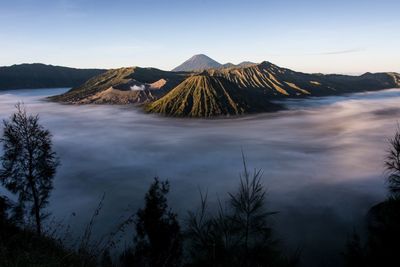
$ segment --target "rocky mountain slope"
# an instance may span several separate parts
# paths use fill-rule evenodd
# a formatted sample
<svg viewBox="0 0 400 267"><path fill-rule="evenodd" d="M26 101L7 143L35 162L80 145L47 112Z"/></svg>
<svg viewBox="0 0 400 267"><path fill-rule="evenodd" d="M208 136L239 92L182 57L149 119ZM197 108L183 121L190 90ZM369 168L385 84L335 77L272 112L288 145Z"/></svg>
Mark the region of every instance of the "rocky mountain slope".
<svg viewBox="0 0 400 267"><path fill-rule="evenodd" d="M282 108L279 105L270 103L265 95L259 92L252 92L248 90L241 89L235 84L221 77L213 76L206 72L189 77L166 95L160 99L150 104L146 107L146 111L172 116L199 117L209 117L227 115L239 115L248 113L272 111Z"/></svg>
<svg viewBox="0 0 400 267"><path fill-rule="evenodd" d="M154 101L176 86L189 75L185 73L163 71L153 68L148 68L130 67L110 70L87 81L81 85L72 89L64 94L52 97L49 99L56 101L80 104L96 103L97 104L117 104L144 103Z"/></svg>
<svg viewBox="0 0 400 267"><path fill-rule="evenodd" d="M270 111L279 108L268 100L274 99L293 98L312 96L322 96L335 95L347 93L400 87L400 75L393 73L382 73L372 74L368 73L360 76L324 75L306 74L279 67L269 62L263 62L259 64L221 69L209 69L198 75L190 77L160 99L148 105L146 111L172 116L203 117L226 115L236 115L248 113Z"/></svg>
<svg viewBox="0 0 400 267"><path fill-rule="evenodd" d="M213 76L222 77L235 84L240 88L256 90L261 90L265 94L272 98L315 96L323 96L365 91L376 90L399 87L400 86L399 79L400 75L395 73L369 73L359 76L333 75L309 74L293 71L289 69L283 68L265 61L261 63L249 66L224 69L212 69L206 71Z"/></svg>
<svg viewBox="0 0 400 267"><path fill-rule="evenodd" d="M20 89L49 88L71 87L80 85L90 78L106 71L102 69L79 69L35 63L36 64L23 64L4 67L0 67L0 90L9 89Z"/></svg>

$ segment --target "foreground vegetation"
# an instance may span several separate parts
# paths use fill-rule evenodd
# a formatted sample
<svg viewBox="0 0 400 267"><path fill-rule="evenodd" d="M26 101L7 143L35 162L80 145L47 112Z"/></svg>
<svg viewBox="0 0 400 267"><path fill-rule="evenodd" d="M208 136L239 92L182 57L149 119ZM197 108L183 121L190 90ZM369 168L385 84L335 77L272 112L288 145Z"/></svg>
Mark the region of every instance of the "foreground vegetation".
<svg viewBox="0 0 400 267"><path fill-rule="evenodd" d="M102 208L104 195L84 230L82 236L74 243L67 242L59 233L59 226L52 226L56 229L44 229L49 216L45 209L52 189L52 183L59 161L52 148L51 133L40 125L38 116L28 115L23 105L18 104L16 113L4 122L4 128L1 140L3 147L1 159L0 180L4 187L16 196L16 202L0 195L0 266L12 267L21 266L43 266L122 267L139 266L152 267L243 266L247 267L254 266L282 267L298 266L302 260L299 252L289 256L282 248L280 243L275 237L270 218L278 213L267 209L266 189L262 182L262 170L249 171L243 154L243 169L237 189L218 202L217 207L210 207L207 198L207 193L199 192L199 206L184 217L179 217L168 204L169 182L155 178L144 197L144 206L138 210L133 212L102 240L93 240L92 231L95 220ZM400 130L390 141L390 147L385 164L387 171L389 195L387 200L372 207L366 217L368 228L367 238L364 240L355 232L349 240L343 254L346 266L350 267L363 266L369 267L388 266L396 266L400 235ZM126 237L126 228L133 228L135 234L128 238L132 241L130 246L122 251L116 249L120 240Z"/></svg>
<svg viewBox="0 0 400 267"><path fill-rule="evenodd" d="M355 232L352 237L348 242L345 255L346 263L347 267L363 267L399 266L399 260L398 255L400 247L399 241L400 239L400 129L398 129L393 138L389 140L390 146L385 163L387 174L387 181L389 194L386 200L372 207L369 211L366 217L367 229L367 237L365 242L362 242L360 236Z"/></svg>
<svg viewBox="0 0 400 267"><path fill-rule="evenodd" d="M26 227L26 225L18 220L12 210L12 205L7 198L0 197L0 266L5 267L28 266L47 266L51 267L64 266L88 266L96 266L96 260L82 256L78 252L63 245L62 241L45 235L38 235L36 231Z"/></svg>

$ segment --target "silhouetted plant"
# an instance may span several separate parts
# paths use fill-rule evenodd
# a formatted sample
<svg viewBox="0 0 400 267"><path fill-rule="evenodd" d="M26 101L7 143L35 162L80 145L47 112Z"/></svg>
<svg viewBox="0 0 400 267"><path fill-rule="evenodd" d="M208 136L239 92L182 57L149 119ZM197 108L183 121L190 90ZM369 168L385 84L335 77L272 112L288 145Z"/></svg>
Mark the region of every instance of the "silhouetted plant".
<svg viewBox="0 0 400 267"><path fill-rule="evenodd" d="M90 220L86 226L85 229L84 233L81 238L78 250L79 253L82 254L88 253L92 255L95 254L96 247L94 245L91 240L92 233L96 218L99 216L100 212L103 207L104 200L105 198L105 194L103 194Z"/></svg>
<svg viewBox="0 0 400 267"><path fill-rule="evenodd" d="M68 248L58 239L47 236L45 232L38 236L35 231L31 229L26 229L19 227L15 219L14 210L16 204L5 197L0 197L0 266L4 267L9 266L58 266L73 267L77 266L84 267L92 267L96 266L96 259L89 261L85 258L80 257L76 252Z"/></svg>
<svg viewBox="0 0 400 267"><path fill-rule="evenodd" d="M386 169L389 173L387 180L389 184L389 189L390 193L394 196L396 196L400 194L400 129L397 129L397 130L393 138L389 139L390 147L388 153L386 157L385 165Z"/></svg>
<svg viewBox="0 0 400 267"><path fill-rule="evenodd" d="M261 170L254 170L252 176L248 171L245 160L243 155L243 161L244 171L240 178L240 184L236 193L232 194L230 192L230 203L233 210L233 222L238 231L239 245L239 249L242 256L242 266L249 266L250 262L254 262L254 263L267 261L268 253L271 248L271 229L267 218L277 212L266 212L265 203L266 191L261 182L262 173Z"/></svg>
<svg viewBox="0 0 400 267"><path fill-rule="evenodd" d="M51 133L39 124L39 115L28 115L23 105L17 104L16 106L17 110L9 120L4 120L4 130L2 138L0 140L3 144L4 155L0 158L2 162L2 169L0 172L0 178L4 186L13 193L18 194L19 200L22 207L28 202L32 203L30 214L34 216L35 220L37 233L42 234L41 221L44 216L43 209L47 204L50 193L53 187L53 179L59 162L52 148Z"/></svg>
<svg viewBox="0 0 400 267"><path fill-rule="evenodd" d="M112 267L114 266L113 263L109 250L105 250L102 254L101 258L100 267Z"/></svg>
<svg viewBox="0 0 400 267"><path fill-rule="evenodd" d="M262 172L256 169L251 175L247 168L244 156L243 157L244 172L240 176L240 183L236 193L229 193L229 200L225 206L218 200L218 209L216 215L211 215L207 210L207 195L200 194L201 200L201 208L196 212L189 212L187 227L187 235L191 262L190 266L204 266L208 265L215 266L296 266L299 254L290 259L285 259L280 253L277 248L277 243L272 237L269 217L277 213L267 211L266 206L266 190L261 182Z"/></svg>
<svg viewBox="0 0 400 267"><path fill-rule="evenodd" d="M361 242L360 237L355 231L354 232L348 240L346 244L346 249L344 254L345 266L348 267L353 267L360 266L358 267L367 266L365 262L364 248Z"/></svg>
<svg viewBox="0 0 400 267"><path fill-rule="evenodd" d="M200 191L201 205L200 209L194 212L189 210L188 217L186 234L189 244L190 266L204 266L208 265L217 266L228 266L233 263L234 260L230 254L234 249L237 241L234 232L235 231L231 216L227 207L219 201L218 204L218 209L215 215L211 215L208 209L207 194L203 196L203 195Z"/></svg>
<svg viewBox="0 0 400 267"><path fill-rule="evenodd" d="M400 200L398 197L394 198L391 197L385 201L376 205L370 209L368 217L368 238L366 247L367 261L367 266L371 266L375 267L382 266L393 266L394 262L399 262L399 256L400 246L399 242L400 238Z"/></svg>
<svg viewBox="0 0 400 267"><path fill-rule="evenodd" d="M11 208L11 204L8 198L6 197L0 196L0 226L8 222L9 218L9 211Z"/></svg>
<svg viewBox="0 0 400 267"><path fill-rule="evenodd" d="M370 267L393 266L397 266L399 261L399 256L400 247L399 243L400 237L400 198L390 198L374 206L370 209L367 218L367 227L368 233L365 245L362 244L357 236L352 238L347 244L347 249L345 255L346 266L351 267Z"/></svg>
<svg viewBox="0 0 400 267"><path fill-rule="evenodd" d="M91 237L93 232L94 227L103 207L105 198L105 194L103 194L98 204L85 228L85 230L82 236L79 240L77 254L84 260L89 263L100 259L100 264L105 264L109 259L112 266L112 261L110 255L110 250L115 249L125 233L126 227L130 226L134 221L135 214L131 214L126 217L123 221L121 216L121 223L116 225L115 229L104 235L95 239Z"/></svg>
<svg viewBox="0 0 400 267"><path fill-rule="evenodd" d="M385 166L388 173L387 181L389 185L389 197L384 201L374 206L370 209L366 218L368 234L364 246L357 235L348 241L345 255L346 266L351 267L370 267L393 266L397 266L399 261L398 254L400 250L399 239L400 241L400 128L398 128L393 138L389 139L390 147L385 162Z"/></svg>
<svg viewBox="0 0 400 267"><path fill-rule="evenodd" d="M131 247L129 247L124 249L119 258L119 262L121 267L129 267L136 266L135 263L134 249Z"/></svg>
<svg viewBox="0 0 400 267"><path fill-rule="evenodd" d="M177 215L169 209L166 197L169 191L169 185L168 181L160 182L158 178L155 178L148 191L145 196L145 205L143 209L139 209L137 213L137 219L135 223L136 230L134 256L136 265L154 267L162 266L169 267L180 265L182 252L182 237L179 224L177 220Z"/></svg>

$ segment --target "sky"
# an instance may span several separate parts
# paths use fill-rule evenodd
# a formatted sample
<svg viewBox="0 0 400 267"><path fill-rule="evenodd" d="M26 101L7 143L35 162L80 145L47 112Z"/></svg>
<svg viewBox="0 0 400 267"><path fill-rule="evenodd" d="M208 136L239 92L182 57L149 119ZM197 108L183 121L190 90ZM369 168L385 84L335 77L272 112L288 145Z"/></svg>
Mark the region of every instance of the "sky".
<svg viewBox="0 0 400 267"><path fill-rule="evenodd" d="M130 66L154 67L166 70L170 70L195 54L203 53L222 63L230 62L237 63L244 61L260 62L266 60L283 67L305 72L338 73L357 74L367 72L393 71L400 72L400 17L398 13L400 6L400 0L318 0L263 0L232 0L228 1L210 0L67 0L0 0L0 66L34 62L83 68L113 68Z"/></svg>

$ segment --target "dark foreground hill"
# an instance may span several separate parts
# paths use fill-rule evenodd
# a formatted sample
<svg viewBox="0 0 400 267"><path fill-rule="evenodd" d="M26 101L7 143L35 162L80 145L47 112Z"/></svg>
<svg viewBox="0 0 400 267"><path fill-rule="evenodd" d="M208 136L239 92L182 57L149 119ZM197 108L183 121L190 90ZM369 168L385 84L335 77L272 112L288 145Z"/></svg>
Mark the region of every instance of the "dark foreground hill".
<svg viewBox="0 0 400 267"><path fill-rule="evenodd" d="M46 266L53 267L59 266L66 267L84 266L89 267L93 267L98 266L94 260L65 247L60 240L54 238L43 236L39 236L34 232L28 229L22 229L18 227L13 223L0 221L0 266L5 267L15 267L19 266L24 267L42 267Z"/></svg>
<svg viewBox="0 0 400 267"><path fill-rule="evenodd" d="M190 117L208 117L274 111L282 107L271 102L271 100L290 98L299 98L311 96L327 96L400 87L400 74L394 73L368 73L358 76L311 74L303 73L280 67L268 62L263 62L259 64L248 63L238 66L220 67L201 71L185 72L174 72L164 71L152 68L142 68L138 67L115 69L94 77L83 84L62 95L50 98L56 101L81 104L92 103L126 104L131 103L145 104L146 112L158 113L169 116Z"/></svg>
<svg viewBox="0 0 400 267"><path fill-rule="evenodd" d="M0 67L0 90L9 89L23 89L46 88L69 87L78 86L90 78L105 72L105 70L99 69L80 69L34 63L36 64L23 64L4 67Z"/></svg>

